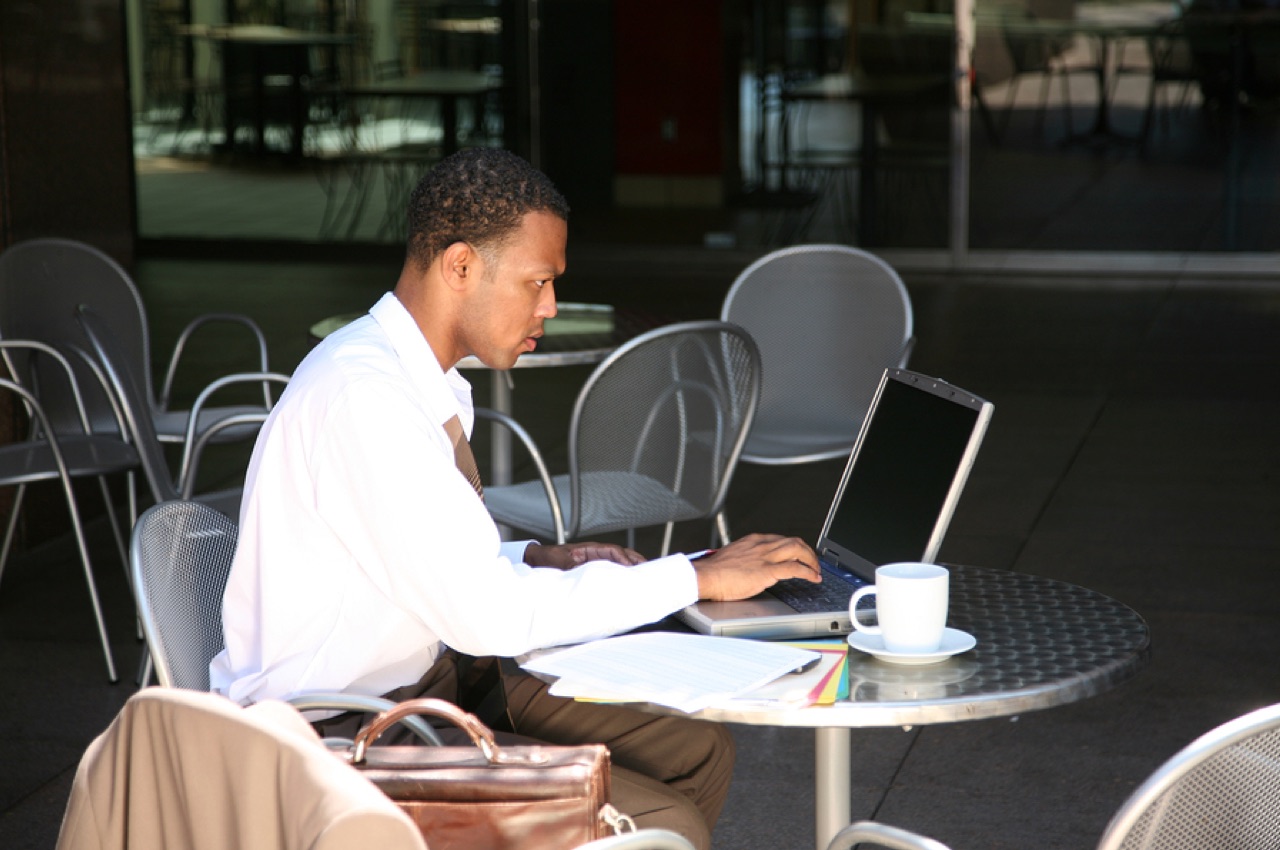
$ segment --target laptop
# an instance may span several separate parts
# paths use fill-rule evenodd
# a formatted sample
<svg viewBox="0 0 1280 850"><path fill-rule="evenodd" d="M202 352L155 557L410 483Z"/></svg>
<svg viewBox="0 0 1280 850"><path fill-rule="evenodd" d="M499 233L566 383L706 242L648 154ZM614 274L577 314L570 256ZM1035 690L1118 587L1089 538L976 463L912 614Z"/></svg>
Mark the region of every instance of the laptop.
<svg viewBox="0 0 1280 850"><path fill-rule="evenodd" d="M693 630L706 634L765 639L804 639L848 634L851 629L848 600L856 588L873 582L878 565L902 561L934 562L995 408L991 403L938 379L902 369L887 369L883 376L855 443L815 547L823 570L822 584L790 579L751 599L732 602L698 602L676 615Z"/></svg>

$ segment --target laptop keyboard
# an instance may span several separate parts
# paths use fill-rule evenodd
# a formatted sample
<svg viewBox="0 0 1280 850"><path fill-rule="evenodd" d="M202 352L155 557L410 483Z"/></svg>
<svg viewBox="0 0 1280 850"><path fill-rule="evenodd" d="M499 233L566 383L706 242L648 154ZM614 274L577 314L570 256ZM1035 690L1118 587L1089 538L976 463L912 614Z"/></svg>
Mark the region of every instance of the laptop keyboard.
<svg viewBox="0 0 1280 850"><path fill-rule="evenodd" d="M835 611L846 611L853 592L867 583L855 576L830 567L824 563L822 567L823 581L819 585L800 579L783 579L770 588L769 592L800 613L813 613Z"/></svg>

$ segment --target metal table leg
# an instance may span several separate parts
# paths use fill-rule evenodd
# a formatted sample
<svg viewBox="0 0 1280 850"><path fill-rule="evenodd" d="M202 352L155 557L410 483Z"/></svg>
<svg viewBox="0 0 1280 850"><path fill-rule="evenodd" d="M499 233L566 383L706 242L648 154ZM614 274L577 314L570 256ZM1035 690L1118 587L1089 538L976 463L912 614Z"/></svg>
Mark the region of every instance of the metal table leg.
<svg viewBox="0 0 1280 850"><path fill-rule="evenodd" d="M820 727L815 730L815 829L817 850L825 850L831 839L851 821L851 729L847 727Z"/></svg>

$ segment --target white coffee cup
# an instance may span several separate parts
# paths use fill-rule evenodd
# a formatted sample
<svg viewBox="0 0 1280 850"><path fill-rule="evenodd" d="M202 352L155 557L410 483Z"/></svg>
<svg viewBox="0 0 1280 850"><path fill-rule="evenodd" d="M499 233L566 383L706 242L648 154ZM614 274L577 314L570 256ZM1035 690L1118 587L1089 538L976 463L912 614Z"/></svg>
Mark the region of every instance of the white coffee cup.
<svg viewBox="0 0 1280 850"><path fill-rule="evenodd" d="M901 653L926 653L936 651L941 643L948 613L949 589L949 573L946 568L931 564L910 562L883 565L875 570L876 584L856 590L850 601L850 616L856 631L881 636L886 650ZM856 610L859 600L874 593L878 626L867 625L859 621Z"/></svg>

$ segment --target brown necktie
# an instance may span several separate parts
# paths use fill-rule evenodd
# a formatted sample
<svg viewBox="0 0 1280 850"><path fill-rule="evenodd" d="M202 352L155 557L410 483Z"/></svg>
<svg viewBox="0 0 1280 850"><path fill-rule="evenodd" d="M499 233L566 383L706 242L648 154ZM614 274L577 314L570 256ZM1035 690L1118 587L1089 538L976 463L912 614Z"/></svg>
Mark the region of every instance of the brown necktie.
<svg viewBox="0 0 1280 850"><path fill-rule="evenodd" d="M444 423L444 427L454 445L455 463L479 496L483 499L483 491L478 466L458 416L455 415Z"/></svg>
<svg viewBox="0 0 1280 850"><path fill-rule="evenodd" d="M458 653L458 702L464 709L476 714L490 727L508 731L513 728L507 709L500 660L492 656L474 657ZM459 419L456 414L443 424L454 446L455 464L483 500L483 491L477 463Z"/></svg>

